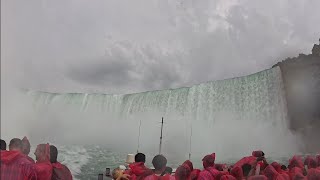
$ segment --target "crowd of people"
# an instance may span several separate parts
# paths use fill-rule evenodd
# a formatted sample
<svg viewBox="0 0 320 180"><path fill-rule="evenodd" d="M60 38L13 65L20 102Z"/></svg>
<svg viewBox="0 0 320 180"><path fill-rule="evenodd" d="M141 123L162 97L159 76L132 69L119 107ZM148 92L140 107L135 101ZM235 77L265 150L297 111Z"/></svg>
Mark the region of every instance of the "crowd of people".
<svg viewBox="0 0 320 180"><path fill-rule="evenodd" d="M276 162L268 163L266 159L263 151L253 151L251 155L241 159L233 165L221 164L216 164L215 161L216 156L215 153L207 155L202 159L203 165L203 170L195 169L191 161L187 160L178 167L174 173L172 173L172 168L166 166L167 164L167 159L162 155L157 155L153 158L152 163L155 169L150 169L145 166L145 156L142 152L135 155L135 162L129 165L128 170L122 170L118 167L112 171L112 177L116 180L320 180L320 155L315 156L317 157L307 156L303 161L303 158L299 156L293 156L289 161L288 166Z"/></svg>
<svg viewBox="0 0 320 180"><path fill-rule="evenodd" d="M221 164L215 163L216 156L214 152L202 158L203 169L197 169L193 167L193 163L189 160L184 161L174 172L172 168L167 166L167 159L162 155L157 155L153 158L152 163L154 168L152 169L145 166L146 156L142 153L137 153L134 158L134 162L128 165L127 169L116 168L112 171L111 176L114 180L320 180L320 155L315 156L308 156L304 159L299 156L293 156L289 161L288 166L275 162L269 163L266 159L263 151L253 151L251 155L241 159L233 165ZM1 140L1 179L8 180L72 180L73 178L69 169L64 165L57 161L58 154L58 150L54 145L44 144L39 144L35 151L36 161L29 156L30 150L30 142L25 136L22 140L17 138L11 139L8 151L5 140Z"/></svg>
<svg viewBox="0 0 320 180"><path fill-rule="evenodd" d="M69 169L64 165L57 161L58 154L58 150L54 145L44 144L39 144L36 149L34 155L35 153L36 160L32 159L29 155L31 146L29 141L25 136L23 139L15 138L10 141L8 151L7 149L7 145L5 141L1 139L1 157L0 161L1 169L1 180L72 180L73 178L71 173Z"/></svg>

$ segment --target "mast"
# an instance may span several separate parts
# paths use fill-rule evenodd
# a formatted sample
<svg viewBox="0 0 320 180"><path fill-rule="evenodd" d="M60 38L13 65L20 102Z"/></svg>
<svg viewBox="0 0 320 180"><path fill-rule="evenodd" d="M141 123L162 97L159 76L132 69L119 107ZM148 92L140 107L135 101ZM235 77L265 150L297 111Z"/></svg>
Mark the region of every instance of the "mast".
<svg viewBox="0 0 320 180"><path fill-rule="evenodd" d="M163 118L162 116L161 127L161 134L160 139L159 150L159 154L161 154L162 142L163 126Z"/></svg>
<svg viewBox="0 0 320 180"><path fill-rule="evenodd" d="M190 147L189 152L189 160L191 160L191 149L192 145L191 147L192 137L192 125L191 123L191 127L190 140L190 144L189 142L190 146L189 149Z"/></svg>
<svg viewBox="0 0 320 180"><path fill-rule="evenodd" d="M138 140L138 144L137 153L139 153L140 145L140 136L141 124L141 120L140 118L139 129Z"/></svg>

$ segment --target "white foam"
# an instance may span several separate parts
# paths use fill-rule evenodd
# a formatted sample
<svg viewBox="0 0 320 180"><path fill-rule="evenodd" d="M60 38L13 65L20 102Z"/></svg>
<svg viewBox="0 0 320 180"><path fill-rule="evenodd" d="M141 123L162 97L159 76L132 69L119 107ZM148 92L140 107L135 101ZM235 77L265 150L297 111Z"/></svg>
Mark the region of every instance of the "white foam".
<svg viewBox="0 0 320 180"><path fill-rule="evenodd" d="M84 147L80 146L57 146L57 147L59 151L58 159L61 163L66 165L70 170L74 178L77 174L78 176L81 172L81 167L89 162L89 155Z"/></svg>

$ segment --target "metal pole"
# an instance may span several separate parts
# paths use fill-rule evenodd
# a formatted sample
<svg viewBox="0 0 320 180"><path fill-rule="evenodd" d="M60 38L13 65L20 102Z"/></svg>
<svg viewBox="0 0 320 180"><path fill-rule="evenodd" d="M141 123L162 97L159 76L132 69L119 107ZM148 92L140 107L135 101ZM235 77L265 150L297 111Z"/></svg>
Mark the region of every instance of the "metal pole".
<svg viewBox="0 0 320 180"><path fill-rule="evenodd" d="M163 127L163 118L162 116L161 128L161 132L160 141L159 150L159 154L161 154L162 143L162 139Z"/></svg>
<svg viewBox="0 0 320 180"><path fill-rule="evenodd" d="M140 136L141 124L141 120L140 118L139 129L138 142L137 154L138 152L139 154L140 144Z"/></svg>
<svg viewBox="0 0 320 180"><path fill-rule="evenodd" d="M192 125L191 123L191 128L190 139L190 143L189 143L190 145L189 149L190 147L189 152L189 160L191 160L191 152L192 144L191 146L192 138Z"/></svg>

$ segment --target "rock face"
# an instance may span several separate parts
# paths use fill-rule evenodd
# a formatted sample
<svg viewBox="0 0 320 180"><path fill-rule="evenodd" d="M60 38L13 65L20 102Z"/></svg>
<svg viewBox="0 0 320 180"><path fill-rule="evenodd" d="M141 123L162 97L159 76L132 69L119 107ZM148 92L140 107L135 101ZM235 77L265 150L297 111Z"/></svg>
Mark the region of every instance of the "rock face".
<svg viewBox="0 0 320 180"><path fill-rule="evenodd" d="M276 64L275 66L280 66L284 83L286 93L287 103L288 112L290 121L290 128L295 132L301 134L305 143L305 147L304 151L316 152L320 149L320 102L320 45L315 44L312 50L312 54L306 55L301 53L298 57L292 58L288 58L285 60Z"/></svg>
<svg viewBox="0 0 320 180"><path fill-rule="evenodd" d="M319 56L320 56L320 38L319 40L319 45L315 44L312 50L312 55Z"/></svg>

